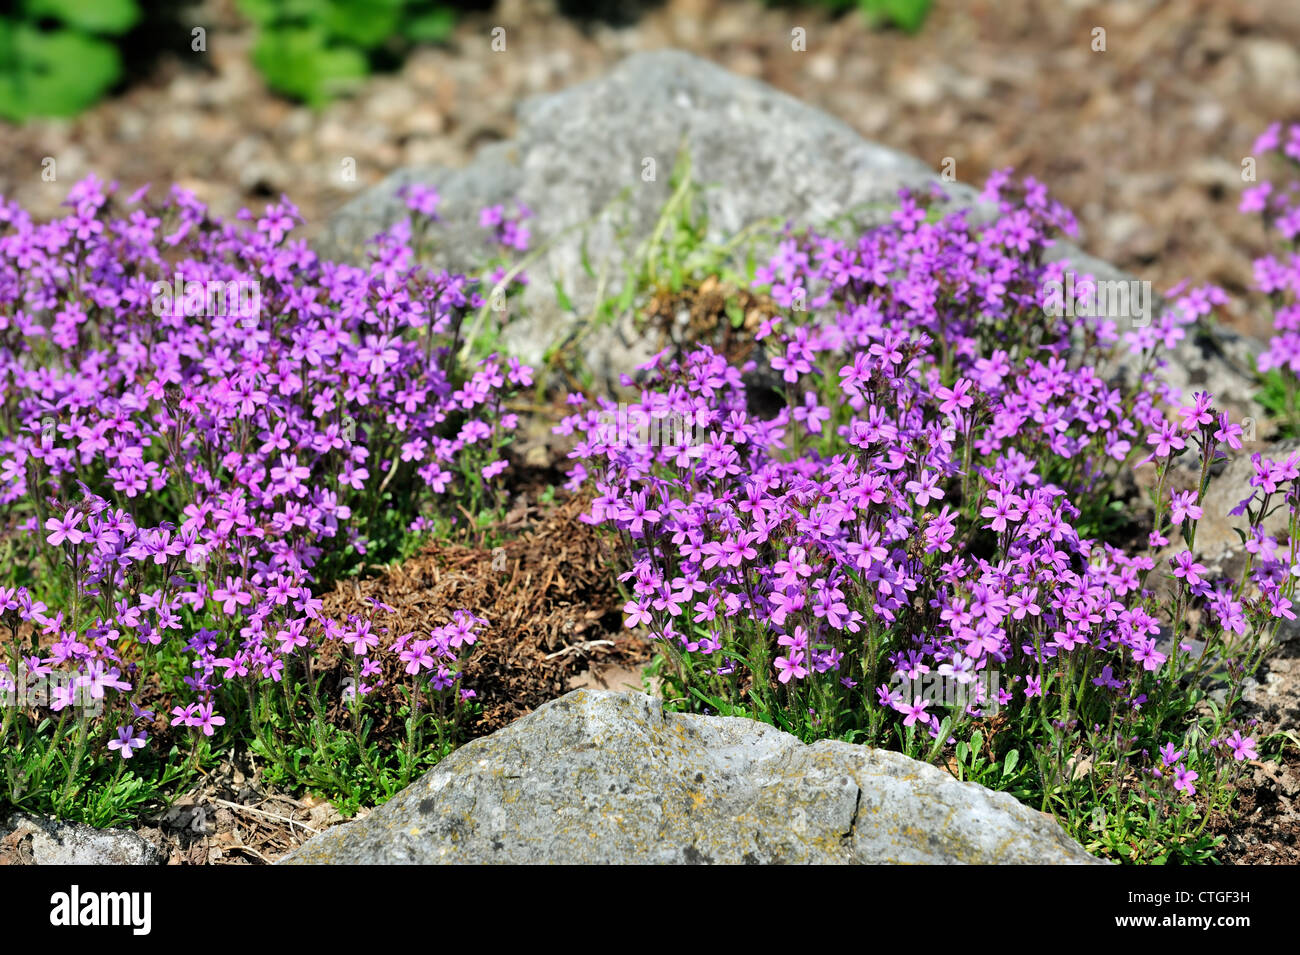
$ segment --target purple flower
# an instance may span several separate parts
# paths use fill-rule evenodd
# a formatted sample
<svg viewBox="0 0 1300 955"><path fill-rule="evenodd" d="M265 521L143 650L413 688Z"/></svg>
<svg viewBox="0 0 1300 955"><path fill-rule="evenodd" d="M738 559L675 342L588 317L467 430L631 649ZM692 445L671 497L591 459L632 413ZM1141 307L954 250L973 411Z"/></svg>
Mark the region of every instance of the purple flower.
<svg viewBox="0 0 1300 955"><path fill-rule="evenodd" d="M117 726L117 739L110 740L107 745L110 750L117 750L122 759L130 759L134 751L144 748L148 734L128 726Z"/></svg>
<svg viewBox="0 0 1300 955"><path fill-rule="evenodd" d="M189 726L200 728L204 734L209 737L213 735L214 728L225 724L225 718L213 714L213 703L201 703L196 705L188 723Z"/></svg>
<svg viewBox="0 0 1300 955"><path fill-rule="evenodd" d="M905 717L903 722L905 726L910 726L919 721L926 722L930 716L925 712L929 702L917 696L911 704L900 703L895 706Z"/></svg>
<svg viewBox="0 0 1300 955"><path fill-rule="evenodd" d="M775 667L779 674L778 679L780 683L785 684L789 682L791 678L802 679L808 675L808 670L804 663L804 657L802 653L792 650L787 656L779 656L774 660Z"/></svg>
<svg viewBox="0 0 1300 955"><path fill-rule="evenodd" d="M1196 795L1196 789L1193 782L1200 777L1195 771L1189 770L1181 763L1174 768L1174 788L1185 793L1189 797Z"/></svg>
<svg viewBox="0 0 1300 955"><path fill-rule="evenodd" d="M1171 519L1175 524L1180 523L1185 519L1200 520L1203 516L1203 509L1197 505L1197 494L1193 491L1186 492L1177 492L1172 495L1171 506Z"/></svg>
<svg viewBox="0 0 1300 955"><path fill-rule="evenodd" d="M1250 736L1242 737L1240 731L1234 731L1232 735L1225 740L1225 744L1229 747L1235 760L1242 761L1249 759L1258 759L1258 755L1255 749L1256 743Z"/></svg>
<svg viewBox="0 0 1300 955"><path fill-rule="evenodd" d="M623 610L627 617L624 625L630 629L641 625L650 625L653 621L649 606L641 604L635 601L630 601L625 604Z"/></svg>
<svg viewBox="0 0 1300 955"><path fill-rule="evenodd" d="M440 195L434 187L417 184L411 184L399 190L399 196L403 198L408 208L430 218L437 218L436 211L440 201Z"/></svg>
<svg viewBox="0 0 1300 955"><path fill-rule="evenodd" d="M49 544L56 547L62 545L65 541L74 544L80 544L84 538L84 532L78 529L83 516L75 510L70 510L61 518L50 518L45 521L45 528L51 532L46 539Z"/></svg>

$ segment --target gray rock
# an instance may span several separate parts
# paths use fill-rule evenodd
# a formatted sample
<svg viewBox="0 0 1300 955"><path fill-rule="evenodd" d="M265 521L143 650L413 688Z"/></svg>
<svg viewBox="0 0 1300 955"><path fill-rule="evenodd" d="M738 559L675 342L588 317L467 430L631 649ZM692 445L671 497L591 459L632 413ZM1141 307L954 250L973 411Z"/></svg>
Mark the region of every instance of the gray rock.
<svg viewBox="0 0 1300 955"><path fill-rule="evenodd" d="M317 835L283 861L290 864L377 863L1097 863L1048 816L977 785L959 782L942 770L890 752L826 740L809 746L772 727L744 719L665 714L659 701L643 695L583 690L572 692L498 732L460 748L419 781L361 820Z"/></svg>
<svg viewBox="0 0 1300 955"><path fill-rule="evenodd" d="M1158 378L1180 392L1183 399L1189 401L1194 392L1206 391L1214 395L1216 407L1229 412L1233 421L1240 423L1250 418L1248 429L1264 439L1273 425L1265 420L1265 411L1253 398L1258 389L1255 383L1256 359L1264 345L1260 341L1225 328L1218 327L1199 335L1192 331L1170 352L1157 356L1163 363ZM1134 277L1066 242L1059 242L1045 257L1050 260L1066 259L1077 274L1089 274L1099 281L1132 282ZM1120 375L1132 384L1140 372L1136 358L1122 350L1114 363L1098 370L1107 377ZM1132 329L1133 316L1108 315L1123 333ZM1158 293L1153 291L1156 313L1165 306Z"/></svg>
<svg viewBox="0 0 1300 955"><path fill-rule="evenodd" d="M15 812L0 824L0 837L18 835L20 843L25 841L26 846L19 849L21 856L30 853L31 862L38 865L158 865L166 860L160 849L134 832L120 829L99 830L89 826Z"/></svg>
<svg viewBox="0 0 1300 955"><path fill-rule="evenodd" d="M1245 513L1234 516L1230 512L1252 494L1251 480L1255 473L1251 458L1255 451L1270 459L1283 461L1300 447L1300 441L1284 440L1270 443L1251 442L1236 450L1226 449L1228 459L1213 466L1209 485L1201 502L1204 515L1197 523L1195 550L1197 557L1212 573L1237 578L1244 569L1247 554L1241 536L1249 529L1250 521ZM1262 525L1266 533L1280 539L1285 538L1289 523L1288 510L1280 493L1274 495L1271 508ZM1180 460L1174 475L1177 480L1174 486L1180 489L1195 489L1200 478L1200 464L1190 451ZM1175 535L1163 556L1170 557L1187 548L1180 535Z"/></svg>
<svg viewBox="0 0 1300 955"><path fill-rule="evenodd" d="M536 214L529 224L540 256L526 267L531 283L522 298L521 316L504 324L501 341L507 349L536 366L551 347L582 334L581 353L597 379L610 385L651 353L628 315L614 327L590 327L585 323L601 288L607 296L620 288L623 267L650 235L670 194L669 177L679 147L689 151L695 181L704 185L709 240L724 241L758 220L772 218L815 226L846 218L860 228L886 219L900 188L924 189L939 178L921 161L861 139L849 126L770 87L683 52L666 50L631 55L600 80L523 102L519 109L517 139L488 146L463 170L432 166L401 170L335 214L317 245L323 255L349 261L363 261L365 241L407 214L395 191L412 181L435 184L443 197L443 222L432 231L438 265L466 270L482 263L487 246L476 216L483 206L522 199ZM1207 388L1238 413L1260 415L1250 399L1251 343L1230 334L1206 343L1186 342L1171 355L1165 378L1181 390ZM1100 278L1130 278L1062 243L1053 252ZM989 215L969 185L939 182L953 203ZM556 304L555 283L559 282L575 305L571 313ZM654 181L643 180L646 159L655 161ZM596 276L588 275L582 264L584 242Z"/></svg>
<svg viewBox="0 0 1300 955"><path fill-rule="evenodd" d="M517 140L488 147L464 170L429 167L403 170L341 209L316 247L327 256L357 261L368 238L407 214L394 194L400 186L413 181L434 183L443 197L443 224L433 232L444 266L465 268L481 262L484 245L476 217L481 206L521 199L536 215L529 223L537 246L551 242L543 256L527 268L531 283L523 298L523 319L506 325L502 344L529 362L539 363L548 347L569 337L579 319L557 307L554 285L560 281L581 316L590 314L603 273L606 295L620 287L621 267L651 233L670 194L669 178L680 147L688 149L694 180L704 185L710 239L720 241L767 217L815 225L850 213L863 224L886 218L901 187L921 188L936 178L921 161L865 141L845 124L759 82L743 78L684 52L661 51L631 55L600 80L522 103ZM628 321L618 328L590 328L582 347L588 364L600 379L614 380L650 353ZM954 182L946 185L965 204L975 203L975 191ZM582 265L583 238L598 275L588 277ZM654 162L654 181L643 180L647 159Z"/></svg>

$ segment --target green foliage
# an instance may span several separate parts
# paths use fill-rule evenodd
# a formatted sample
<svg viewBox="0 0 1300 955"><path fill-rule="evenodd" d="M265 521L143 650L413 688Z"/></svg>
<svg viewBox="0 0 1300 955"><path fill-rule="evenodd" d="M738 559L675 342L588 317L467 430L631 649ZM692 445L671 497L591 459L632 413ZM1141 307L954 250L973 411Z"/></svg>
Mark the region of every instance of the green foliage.
<svg viewBox="0 0 1300 955"><path fill-rule="evenodd" d="M893 25L912 33L919 31L925 20L932 4L932 0L858 0L858 6L874 23Z"/></svg>
<svg viewBox="0 0 1300 955"><path fill-rule="evenodd" d="M252 51L252 59L273 89L313 105L321 105L348 83L362 78L368 73L366 59L357 49L344 46L330 47L328 33L320 29L287 27L263 32L259 37Z"/></svg>
<svg viewBox="0 0 1300 955"><path fill-rule="evenodd" d="M123 34L137 22L140 12L134 0L25 0L14 13L0 16L0 118L20 122L36 116L72 116L92 104L119 80L122 69L121 56L110 38Z"/></svg>
<svg viewBox="0 0 1300 955"><path fill-rule="evenodd" d="M597 328L614 326L629 316L644 330L640 309L657 293L679 293L709 277L740 287L749 287L756 274L756 247L776 234L781 221L775 217L757 220L724 242L711 238L704 192L709 186L695 178L690 154L684 148L676 155L668 180L669 195L648 237L633 245L634 226L618 218L632 195L629 188L616 196L590 220L577 224L583 230L597 218L609 214L617 241L623 249L623 263L615 271L603 260L597 267L584 231L579 243L580 264L587 278L595 282L596 292L591 309L580 314L562 283L555 283L557 305L580 319L570 336L548 349L544 361L551 370L561 369L585 387L593 386L592 377L585 358L584 337ZM734 328L743 324L744 312L729 306L728 313Z"/></svg>
<svg viewBox="0 0 1300 955"><path fill-rule="evenodd" d="M1280 369L1274 368L1259 375L1261 389L1255 394L1255 399L1278 424L1277 438L1293 438L1300 434L1300 408L1297 404L1297 380L1295 375L1285 373Z"/></svg>
<svg viewBox="0 0 1300 955"><path fill-rule="evenodd" d="M933 0L817 0L820 4L838 12L856 7L874 28L895 27L914 34L920 30L933 4Z"/></svg>
<svg viewBox="0 0 1300 955"><path fill-rule="evenodd" d="M146 750L127 761L77 758L77 732L63 723L61 734L56 731L53 744L43 738L56 728L50 719L28 732L20 723L13 727L0 756L0 816L8 807L34 814L53 816L102 828L130 823L152 811L158 810L195 778L194 765L208 761L206 751L188 756L174 746L164 755Z"/></svg>
<svg viewBox="0 0 1300 955"><path fill-rule="evenodd" d="M138 21L140 13L134 0L27 0L25 8L32 19L50 19L60 21L69 28L91 33L119 35L130 29Z"/></svg>
<svg viewBox="0 0 1300 955"><path fill-rule="evenodd" d="M267 783L293 790L303 789L329 799L344 816L353 816L360 808L381 805L445 757L464 739L461 720L475 710L452 693L451 700L413 684L398 688L398 699L370 703L354 694L339 713L330 710L338 691L327 692L324 680L307 672L276 686L267 682L241 709L237 734L250 740L253 753L264 763ZM353 662L353 686L362 681L358 663Z"/></svg>
<svg viewBox="0 0 1300 955"><path fill-rule="evenodd" d="M251 57L272 89L313 106L321 106L337 93L367 76L381 52L399 53L414 43L439 41L449 34L454 18L450 8L425 0L239 0L238 7L259 29Z"/></svg>

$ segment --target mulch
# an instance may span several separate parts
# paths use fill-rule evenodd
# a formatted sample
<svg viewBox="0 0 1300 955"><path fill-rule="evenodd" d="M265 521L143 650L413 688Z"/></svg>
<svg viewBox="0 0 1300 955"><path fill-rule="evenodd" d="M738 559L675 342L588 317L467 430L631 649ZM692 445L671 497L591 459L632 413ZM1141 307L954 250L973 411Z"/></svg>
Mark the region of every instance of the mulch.
<svg viewBox="0 0 1300 955"><path fill-rule="evenodd" d="M473 689L482 711L469 728L472 737L490 733L564 693L585 673L636 666L650 658L648 640L624 632L612 554L593 528L577 519L589 505L577 496L546 507L519 503L498 527L485 529L504 536L497 547L434 540L412 559L366 579L338 583L335 590L324 597L323 613L340 620L351 613L373 615L372 598L393 607L397 613L381 621L396 635L410 631L422 633L448 622L454 609L464 609L488 620L488 626L465 666L464 686ZM338 653L338 675L344 676L348 662Z"/></svg>
<svg viewBox="0 0 1300 955"><path fill-rule="evenodd" d="M662 289L652 295L640 316L646 333L656 340L656 347L674 347L678 359L688 347L706 344L727 358L730 363L740 365L761 350L761 343L754 336L761 323L778 315L781 311L771 297L709 276L677 290ZM732 314L739 318L733 322Z"/></svg>

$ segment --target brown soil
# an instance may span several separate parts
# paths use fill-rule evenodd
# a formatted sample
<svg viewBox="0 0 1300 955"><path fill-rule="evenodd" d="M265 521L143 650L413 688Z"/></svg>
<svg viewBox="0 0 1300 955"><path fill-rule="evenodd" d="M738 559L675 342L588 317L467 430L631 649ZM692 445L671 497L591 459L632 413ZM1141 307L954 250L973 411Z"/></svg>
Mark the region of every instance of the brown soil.
<svg viewBox="0 0 1300 955"><path fill-rule="evenodd" d="M1296 804L1300 791L1300 751L1292 744L1277 762L1254 761L1252 776L1240 785L1231 818L1212 820L1207 828L1212 833L1225 836L1225 842L1218 854L1220 861L1227 864L1300 865L1300 812Z"/></svg>

